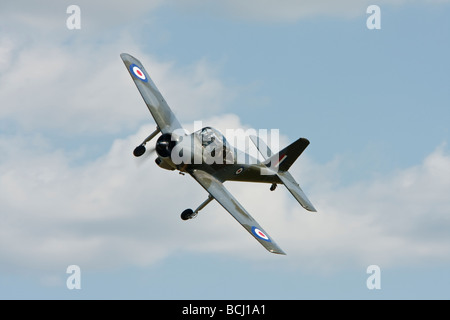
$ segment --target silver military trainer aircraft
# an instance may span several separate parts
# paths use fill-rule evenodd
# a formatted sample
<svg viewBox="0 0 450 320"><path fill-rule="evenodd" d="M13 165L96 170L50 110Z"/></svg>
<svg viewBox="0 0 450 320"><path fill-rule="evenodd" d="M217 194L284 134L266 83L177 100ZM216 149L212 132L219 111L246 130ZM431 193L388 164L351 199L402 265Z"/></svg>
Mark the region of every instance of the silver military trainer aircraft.
<svg viewBox="0 0 450 320"><path fill-rule="evenodd" d="M286 254L223 185L224 181L240 181L266 183L271 184L270 191L275 190L277 184L284 184L297 201L307 210L317 212L288 170L309 144L308 140L304 138L299 139L277 153L273 154L263 140L255 136L249 137L266 160L262 161L255 160L242 163L238 160L238 150L232 147L221 133L213 128L206 127L191 134L184 130L179 122L139 60L126 53L122 53L121 57L134 82L156 123L158 127L141 144L134 149L133 155L140 158L145 152L147 143L161 133L156 142L155 150L158 156L155 161L157 165L164 169L171 170L179 170L181 174L188 173L209 193L208 198L195 210L187 209L180 215L183 220L193 219L208 203L215 199L226 210L263 246L271 253Z"/></svg>

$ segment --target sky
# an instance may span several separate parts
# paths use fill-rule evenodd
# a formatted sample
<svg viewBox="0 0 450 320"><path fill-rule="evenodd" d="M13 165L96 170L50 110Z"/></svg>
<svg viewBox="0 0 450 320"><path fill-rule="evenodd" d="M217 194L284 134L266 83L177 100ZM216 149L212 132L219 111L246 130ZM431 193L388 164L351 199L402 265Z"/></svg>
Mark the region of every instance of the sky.
<svg viewBox="0 0 450 320"><path fill-rule="evenodd" d="M117 2L103 1L3 1L0 5L0 299L259 299L274 300L321 299L450 299L450 121L450 0L433 0L259 1L158 0ZM131 152L156 126L121 60L122 51L139 58L181 123L191 131L196 120L219 129L279 129L281 147L303 136L312 142L290 170L318 212L313 214L303 209L282 185L271 193L268 185L226 182L226 186L288 255L284 256L269 254L216 202L210 203L194 220L182 221L179 214L186 208L196 208L208 195L191 177L160 169L154 162L155 154L136 160ZM366 9L371 5L378 5L380 29L369 29L367 23L374 13ZM77 5L79 16L68 8ZM75 17L79 28L72 28Z"/></svg>

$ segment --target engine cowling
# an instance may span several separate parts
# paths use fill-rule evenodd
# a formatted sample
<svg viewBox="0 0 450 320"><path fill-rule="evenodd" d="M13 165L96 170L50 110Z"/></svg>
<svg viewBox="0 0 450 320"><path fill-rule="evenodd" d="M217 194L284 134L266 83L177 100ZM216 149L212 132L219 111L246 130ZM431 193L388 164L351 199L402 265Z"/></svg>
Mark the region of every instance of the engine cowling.
<svg viewBox="0 0 450 320"><path fill-rule="evenodd" d="M176 167L171 161L167 161L166 158L157 157L155 160L155 163L161 168L166 170L170 170L172 171L176 169Z"/></svg>
<svg viewBox="0 0 450 320"><path fill-rule="evenodd" d="M156 148L155 148L158 155L163 158L167 158L171 156L171 153L173 149L177 143L178 142L172 139L172 135L168 133L165 133L159 137L156 143Z"/></svg>

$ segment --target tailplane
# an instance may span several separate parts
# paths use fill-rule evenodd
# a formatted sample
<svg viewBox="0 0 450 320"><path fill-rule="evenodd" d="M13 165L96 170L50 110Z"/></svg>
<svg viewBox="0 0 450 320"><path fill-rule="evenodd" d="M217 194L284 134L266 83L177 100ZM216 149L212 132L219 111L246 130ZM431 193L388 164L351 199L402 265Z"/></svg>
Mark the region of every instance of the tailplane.
<svg viewBox="0 0 450 320"><path fill-rule="evenodd" d="M313 212L317 211L298 184L289 172L287 172L292 165L303 152L310 143L307 139L301 138L291 144L279 152L272 155L272 152L266 144L258 137L254 136L250 136L252 141L265 159L264 163L267 167L271 168L285 186L298 202L307 210Z"/></svg>
<svg viewBox="0 0 450 320"><path fill-rule="evenodd" d="M299 203L307 210L313 212L317 212L317 211L305 194L298 184L289 172L278 172L277 175L278 176L285 186Z"/></svg>

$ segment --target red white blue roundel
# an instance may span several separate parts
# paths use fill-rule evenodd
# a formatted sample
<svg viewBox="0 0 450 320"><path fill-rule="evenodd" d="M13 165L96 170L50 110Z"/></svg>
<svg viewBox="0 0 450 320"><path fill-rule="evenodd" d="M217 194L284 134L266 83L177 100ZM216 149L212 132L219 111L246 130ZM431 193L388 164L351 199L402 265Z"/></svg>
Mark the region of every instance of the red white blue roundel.
<svg viewBox="0 0 450 320"><path fill-rule="evenodd" d="M237 175L239 175L241 173L243 173L241 172L245 169L242 167L241 167L234 173Z"/></svg>
<svg viewBox="0 0 450 320"><path fill-rule="evenodd" d="M131 64L130 66L130 70L133 75L139 79L145 82L148 82L148 79L145 73L135 64Z"/></svg>
<svg viewBox="0 0 450 320"><path fill-rule="evenodd" d="M252 233L257 237L265 241L271 242L270 238L262 231L254 226L252 228Z"/></svg>

